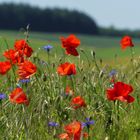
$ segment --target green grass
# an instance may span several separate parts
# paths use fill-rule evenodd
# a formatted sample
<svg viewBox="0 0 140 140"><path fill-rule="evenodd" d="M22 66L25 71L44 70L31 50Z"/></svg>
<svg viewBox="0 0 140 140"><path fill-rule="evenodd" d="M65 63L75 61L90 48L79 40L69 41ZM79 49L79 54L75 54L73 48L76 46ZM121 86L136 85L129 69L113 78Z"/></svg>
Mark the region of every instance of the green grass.
<svg viewBox="0 0 140 140"><path fill-rule="evenodd" d="M81 42L81 46L78 48L83 48L86 52L89 57L90 55L92 50L94 50L98 59L102 59L104 61L114 61L115 55L119 59L131 56L131 53L129 49L127 49L123 51L120 48L120 40L121 38L102 37L83 35L76 35L80 38ZM49 44L54 46L54 51L59 52L57 53L61 52L61 46L60 39L58 39L62 36L67 36L67 34L46 33L42 33L30 32L29 37L31 46L36 50L37 50L43 46ZM7 40L9 44L9 46L13 47L13 46L15 39L25 38L23 32L9 31L0 31L0 36L5 37ZM140 40L136 39L133 40L135 47L133 48L135 53L135 56L139 56L140 52ZM0 45L2 47L6 45ZM1 51L5 49L1 48ZM4 44L4 42L2 41L3 43L1 44Z"/></svg>
<svg viewBox="0 0 140 140"><path fill-rule="evenodd" d="M37 65L38 70L36 74L31 77L31 82L25 84L17 82L18 76L16 72L16 78L13 77L13 72L11 71L6 75L0 77L0 92L5 93L8 97L12 90L16 88L18 83L27 95L30 101L29 106L13 104L7 99L2 100L0 104L0 140L58 140L58 135L64 132L64 126L76 120L84 122L86 117L91 117L96 123L89 129L84 127L83 131L89 133L89 137L88 140L139 140L140 136L140 106L139 108L140 100L139 101L140 93L140 62L138 57L140 49L139 48L140 40L134 40L135 44L136 44L134 50L136 55L133 61L130 61L131 55L129 48L124 51L120 50L119 42L120 38L108 38L102 37L77 35L81 40L81 45L78 49L81 57L66 56L64 60L63 50L59 40L60 34L31 33L29 37L29 41L34 50L34 54L30 59L33 63ZM117 102L109 101L106 96L106 89L111 86L109 72L114 68L117 70L116 81L120 81L132 85L134 90L131 96L135 97L135 102L128 104L124 102ZM79 95L83 97L87 105L88 106L75 110L71 107L70 102L73 97L69 96L65 96L65 86L68 85L74 90L74 97ZM76 64L77 75L72 76L61 76L57 74L57 68L63 61L68 61ZM12 49L15 39L19 39L25 37L22 33L6 31L0 31L0 36L6 38L8 44ZM49 60L47 53L40 49L43 46L48 44L55 46L51 51ZM5 42L2 37L0 40L1 54L5 51L6 47ZM49 127L47 123L51 121L59 123L59 127ZM96 52L97 62L91 54L92 49ZM43 66L40 62L40 60L44 60L48 63ZM117 58L113 58L115 54L117 54ZM17 70L17 65L15 65L15 71ZM99 62L102 58L103 63Z"/></svg>

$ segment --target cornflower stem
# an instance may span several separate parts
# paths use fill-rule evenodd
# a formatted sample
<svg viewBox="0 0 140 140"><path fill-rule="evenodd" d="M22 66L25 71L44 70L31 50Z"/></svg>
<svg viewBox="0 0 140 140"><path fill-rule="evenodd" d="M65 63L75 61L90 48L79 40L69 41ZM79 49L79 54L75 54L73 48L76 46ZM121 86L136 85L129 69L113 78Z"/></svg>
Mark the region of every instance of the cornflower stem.
<svg viewBox="0 0 140 140"><path fill-rule="evenodd" d="M53 87L53 84L51 76L51 67L50 69L51 64L49 60L48 63L46 65L46 69L48 72L48 77L50 81L48 84L52 87ZM45 73L44 72L44 74L45 74Z"/></svg>
<svg viewBox="0 0 140 140"><path fill-rule="evenodd" d="M46 64L49 76L50 81L51 80L50 75L51 77L51 71L49 65L50 67L50 62L47 63L49 64Z"/></svg>
<svg viewBox="0 0 140 140"><path fill-rule="evenodd" d="M50 66L50 54L48 50L47 54L48 58L48 63Z"/></svg>
<svg viewBox="0 0 140 140"><path fill-rule="evenodd" d="M0 98L0 110L2 110L2 100Z"/></svg>
<svg viewBox="0 0 140 140"><path fill-rule="evenodd" d="M90 140L90 128L88 126L87 130L88 128L88 140Z"/></svg>

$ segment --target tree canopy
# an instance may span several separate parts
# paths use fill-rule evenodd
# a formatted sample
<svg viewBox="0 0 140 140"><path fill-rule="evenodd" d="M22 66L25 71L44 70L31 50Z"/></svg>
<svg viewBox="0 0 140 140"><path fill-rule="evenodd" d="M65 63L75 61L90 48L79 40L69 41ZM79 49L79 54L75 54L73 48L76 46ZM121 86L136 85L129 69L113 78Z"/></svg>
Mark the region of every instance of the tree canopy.
<svg viewBox="0 0 140 140"><path fill-rule="evenodd" d="M95 21L87 15L86 14L75 10L71 11L66 9L57 9L59 8L52 9L48 8L42 9L37 7L33 7L28 5L22 4L8 4L4 3L6 4L0 4L0 29L8 29L17 30L21 28L21 27L25 27L26 25L30 24L31 30L34 31L53 32L57 32L76 33L95 34L98 34L99 32L98 27Z"/></svg>

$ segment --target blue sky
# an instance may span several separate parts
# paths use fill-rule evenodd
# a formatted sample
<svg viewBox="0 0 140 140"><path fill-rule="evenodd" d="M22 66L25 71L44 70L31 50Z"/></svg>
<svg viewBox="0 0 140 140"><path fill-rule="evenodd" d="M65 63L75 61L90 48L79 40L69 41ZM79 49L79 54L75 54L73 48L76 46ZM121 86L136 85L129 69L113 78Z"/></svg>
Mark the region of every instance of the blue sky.
<svg viewBox="0 0 140 140"><path fill-rule="evenodd" d="M140 14L139 16L140 10L140 0L0 0L0 2L7 2L24 3L28 3L31 5L42 7L42 8L47 7L56 7L72 9L76 9L80 11L82 11L86 13L96 20L97 24L105 27L113 25L118 28L140 29Z"/></svg>

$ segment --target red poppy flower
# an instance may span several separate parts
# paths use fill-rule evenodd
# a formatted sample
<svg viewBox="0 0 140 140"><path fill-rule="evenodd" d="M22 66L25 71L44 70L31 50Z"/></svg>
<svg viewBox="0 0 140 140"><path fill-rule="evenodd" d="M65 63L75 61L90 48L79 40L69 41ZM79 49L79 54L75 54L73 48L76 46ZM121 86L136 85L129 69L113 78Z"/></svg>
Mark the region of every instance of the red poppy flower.
<svg viewBox="0 0 140 140"><path fill-rule="evenodd" d="M67 133L63 133L58 136L59 138L63 140L63 139L68 140L80 140L81 138L81 133L82 129L81 122L75 121L65 126L64 128L66 132ZM88 137L88 133L83 133L83 137L86 138Z"/></svg>
<svg viewBox="0 0 140 140"><path fill-rule="evenodd" d="M71 140L68 134L69 133L63 133L58 136L58 137L63 140L63 139L67 140Z"/></svg>
<svg viewBox="0 0 140 140"><path fill-rule="evenodd" d="M34 75L36 72L37 68L32 62L28 61L24 61L24 62L19 64L18 66L18 70L19 78L22 79L30 78L30 76Z"/></svg>
<svg viewBox="0 0 140 140"><path fill-rule="evenodd" d="M83 133L83 137L86 138L90 137L89 136L88 133L84 132L86 133Z"/></svg>
<svg viewBox="0 0 140 140"><path fill-rule="evenodd" d="M66 49L66 54L70 54L76 56L78 56L79 55L76 49L80 44L80 40L77 38L76 37L76 36L72 34L73 35L70 35L66 38L62 37L60 38L62 43L62 47Z"/></svg>
<svg viewBox="0 0 140 140"><path fill-rule="evenodd" d="M65 126L64 128L67 133L69 136L69 137L73 137L73 140L80 140L82 127L81 128L81 123L77 121L76 121L72 122L72 123Z"/></svg>
<svg viewBox="0 0 140 140"><path fill-rule="evenodd" d="M73 95L74 93L72 89L71 90L70 86L66 86L65 93L67 95Z"/></svg>
<svg viewBox="0 0 140 140"><path fill-rule="evenodd" d="M29 102L26 95L23 91L22 88L17 88L13 91L12 92L9 96L10 101L13 103L21 104L25 104L28 105L29 103Z"/></svg>
<svg viewBox="0 0 140 140"><path fill-rule="evenodd" d="M119 100L123 102L127 102L130 103L134 101L134 98L133 97L129 95L133 90L132 86L124 83L122 82L117 82L113 85L115 86L112 88L107 89L107 96L108 100L114 100L112 101L117 100Z"/></svg>
<svg viewBox="0 0 140 140"><path fill-rule="evenodd" d="M76 73L76 71L75 64L71 64L67 62L63 64L62 64L59 66L58 66L57 70L58 74L63 75L61 76L70 75L75 75Z"/></svg>
<svg viewBox="0 0 140 140"><path fill-rule="evenodd" d="M18 63L22 63L24 60L23 54L19 51L18 51L11 49L6 51L5 51L3 55L8 59L10 60L12 64Z"/></svg>
<svg viewBox="0 0 140 140"><path fill-rule="evenodd" d="M22 51L22 53L28 57L30 57L31 56L33 51L31 47L29 46L25 40L18 40L16 41L14 46L17 51Z"/></svg>
<svg viewBox="0 0 140 140"><path fill-rule="evenodd" d="M6 62L0 62L0 74L3 75L7 73L10 69L11 67L11 63L8 61L4 61Z"/></svg>
<svg viewBox="0 0 140 140"><path fill-rule="evenodd" d="M76 96L78 97L73 98L71 102L72 107L75 109L82 107L86 107L86 105L84 99L80 96Z"/></svg>
<svg viewBox="0 0 140 140"><path fill-rule="evenodd" d="M70 135L69 137L68 133L63 133L59 135L58 138L60 138L61 140L65 139L63 140L71 140ZM84 132L86 133L83 133L83 137L86 138L88 138L89 134L88 136L88 133ZM74 140L80 140L78 139L80 138L76 139Z"/></svg>
<svg viewBox="0 0 140 140"><path fill-rule="evenodd" d="M120 43L121 44L121 48L124 49L128 47L133 47L134 45L132 41L132 38L130 36L127 36L123 37Z"/></svg>

